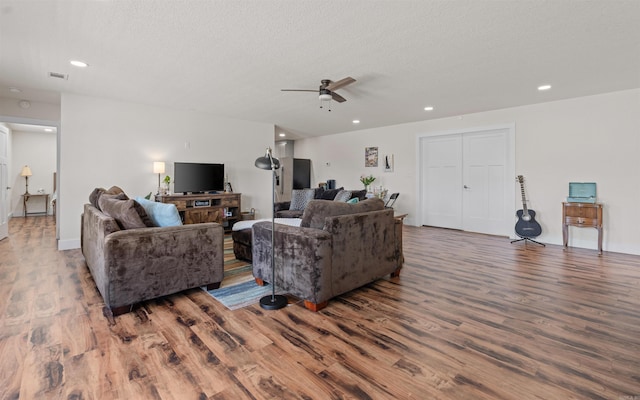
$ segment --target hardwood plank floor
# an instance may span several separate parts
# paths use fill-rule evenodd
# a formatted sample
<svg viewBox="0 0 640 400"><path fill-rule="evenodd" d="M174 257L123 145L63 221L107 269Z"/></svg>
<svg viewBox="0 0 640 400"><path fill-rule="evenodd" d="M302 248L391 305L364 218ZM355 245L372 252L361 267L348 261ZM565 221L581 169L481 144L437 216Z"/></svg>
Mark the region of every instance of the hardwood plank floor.
<svg viewBox="0 0 640 400"><path fill-rule="evenodd" d="M57 251L53 217L29 217L10 220L10 237L0 242L0 399L458 399L595 399L640 400L640 257L606 252L601 257L593 250L513 244L505 238L432 228L404 227L405 265L399 278L386 278L329 301L328 307L315 314L297 302L279 311L264 311L257 305L231 312L198 288L138 305L133 312L114 318L105 317L104 306L79 250Z"/></svg>

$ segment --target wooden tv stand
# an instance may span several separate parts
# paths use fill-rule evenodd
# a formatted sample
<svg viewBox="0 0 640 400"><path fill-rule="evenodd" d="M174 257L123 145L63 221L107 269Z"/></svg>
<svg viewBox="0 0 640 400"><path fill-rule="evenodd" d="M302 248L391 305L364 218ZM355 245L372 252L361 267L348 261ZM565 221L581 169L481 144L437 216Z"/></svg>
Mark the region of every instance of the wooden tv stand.
<svg viewBox="0 0 640 400"><path fill-rule="evenodd" d="M216 222L222 225L226 231L230 231L234 223L241 219L241 193L217 193L215 194L187 194L155 195L155 201L165 203L175 204L184 224L191 224L211 222ZM229 216L225 215L225 211L232 214Z"/></svg>

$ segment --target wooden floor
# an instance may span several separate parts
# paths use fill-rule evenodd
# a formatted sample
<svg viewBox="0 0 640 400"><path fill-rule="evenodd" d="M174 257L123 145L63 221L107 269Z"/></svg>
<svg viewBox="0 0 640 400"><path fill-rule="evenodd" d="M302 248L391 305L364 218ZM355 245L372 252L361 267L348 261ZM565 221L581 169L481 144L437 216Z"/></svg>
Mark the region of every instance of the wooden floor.
<svg viewBox="0 0 640 400"><path fill-rule="evenodd" d="M640 399L640 257L596 251L508 243L509 239L440 229L405 227L404 245L406 263L399 278L387 278L333 300L320 313L313 313L296 304L279 311L262 311L257 305L230 312L199 288L143 304L130 313L111 320L103 315L103 304L79 250L57 252L53 217L12 218L9 238L0 242L0 399L500 399Z"/></svg>

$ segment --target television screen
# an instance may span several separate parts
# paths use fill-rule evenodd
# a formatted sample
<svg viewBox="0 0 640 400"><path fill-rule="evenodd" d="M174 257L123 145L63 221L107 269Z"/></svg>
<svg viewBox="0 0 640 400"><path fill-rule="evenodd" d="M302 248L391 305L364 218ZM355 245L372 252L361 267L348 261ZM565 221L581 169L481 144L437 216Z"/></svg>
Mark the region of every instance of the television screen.
<svg viewBox="0 0 640 400"><path fill-rule="evenodd" d="M196 193L218 191L224 191L224 164L194 163L176 162L174 165L174 191L177 193L184 192Z"/></svg>

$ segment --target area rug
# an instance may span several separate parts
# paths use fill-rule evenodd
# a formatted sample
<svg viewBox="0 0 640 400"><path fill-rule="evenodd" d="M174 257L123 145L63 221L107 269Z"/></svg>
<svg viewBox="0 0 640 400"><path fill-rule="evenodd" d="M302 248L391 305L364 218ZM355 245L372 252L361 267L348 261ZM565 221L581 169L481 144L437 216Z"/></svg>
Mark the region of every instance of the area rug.
<svg viewBox="0 0 640 400"><path fill-rule="evenodd" d="M252 265L247 262L236 259L233 250L233 242L230 235L225 235L224 242L224 277L219 289L207 291L210 295L229 309L234 310L258 303L260 298L271 293L271 285L259 286L256 284L252 274Z"/></svg>

